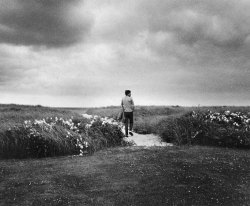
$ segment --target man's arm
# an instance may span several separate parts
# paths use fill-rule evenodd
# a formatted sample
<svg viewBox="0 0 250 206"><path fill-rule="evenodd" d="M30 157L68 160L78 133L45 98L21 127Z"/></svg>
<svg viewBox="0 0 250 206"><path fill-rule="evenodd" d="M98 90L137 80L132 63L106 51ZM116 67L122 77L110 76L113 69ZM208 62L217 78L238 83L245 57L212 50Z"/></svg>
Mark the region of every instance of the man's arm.
<svg viewBox="0 0 250 206"><path fill-rule="evenodd" d="M132 107L133 112L135 108L133 99L131 97L131 101L132 105L131 103Z"/></svg>

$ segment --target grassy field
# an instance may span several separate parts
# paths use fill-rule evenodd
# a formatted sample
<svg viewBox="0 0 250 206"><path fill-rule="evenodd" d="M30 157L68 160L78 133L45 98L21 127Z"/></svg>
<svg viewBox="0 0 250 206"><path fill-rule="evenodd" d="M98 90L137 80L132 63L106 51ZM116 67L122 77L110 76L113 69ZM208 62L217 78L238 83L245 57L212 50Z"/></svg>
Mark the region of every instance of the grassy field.
<svg viewBox="0 0 250 206"><path fill-rule="evenodd" d="M114 148L100 151L91 156L82 157L76 156L71 156L52 158L20 160L0 160L0 205L26 205L136 205L224 205L228 206L233 205L250 205L250 154L248 151L219 148L194 146L196 147L148 148L133 147L123 148Z"/></svg>
<svg viewBox="0 0 250 206"><path fill-rule="evenodd" d="M0 104L0 130L16 124L22 124L26 120L42 119L48 117L53 117L57 116L58 118L62 117L67 119L73 116L81 116L81 114L85 113L94 115L98 115L104 117L109 117L116 118L120 110L120 106L115 106L92 108L58 108L44 107L39 105L33 106L24 105L6 104ZM135 120L135 124L139 124L140 121L146 122L150 121L150 123L154 124L167 117L172 116L180 116L186 113L193 111L205 111L210 110L213 112L219 112L227 110L234 112L236 111L241 112L250 112L250 107L229 107L225 106L203 107L191 107L169 106L136 106L136 108L134 116Z"/></svg>
<svg viewBox="0 0 250 206"><path fill-rule="evenodd" d="M185 114L185 113L193 111L205 111L209 110L213 112L221 112L226 110L230 110L232 112L250 112L250 106L213 106L193 107L171 106L141 106L139 105L135 107L135 111L134 113L135 119L138 118L146 117L163 116L168 116L172 115L173 116ZM80 114L84 113L110 117L116 118L121 108L120 106L111 106L107 107L85 108L60 108L67 111L69 111L74 112Z"/></svg>
<svg viewBox="0 0 250 206"><path fill-rule="evenodd" d="M57 116L58 118L62 117L67 119L73 116L80 116L78 113L72 112L68 110L56 108L44 107L39 105L35 106L22 105L8 104L0 104L0 132L7 129L12 126L15 125L19 125L23 124L25 120L29 120L42 119L48 117L53 117Z"/></svg>
<svg viewBox="0 0 250 206"><path fill-rule="evenodd" d="M237 112L250 113L250 106L244 106L246 107L240 106L216 106L192 107L170 106L136 106L134 114L134 130L139 133L144 134L154 133L159 135L157 126L163 121L168 119L172 117L179 117L185 114L189 113L193 111L200 112L205 112L209 110L212 112L222 112L228 110L232 112ZM63 108L66 110L80 114L85 113L95 115L105 116L109 117L116 118L121 109L119 106L109 106L111 107L89 108Z"/></svg>

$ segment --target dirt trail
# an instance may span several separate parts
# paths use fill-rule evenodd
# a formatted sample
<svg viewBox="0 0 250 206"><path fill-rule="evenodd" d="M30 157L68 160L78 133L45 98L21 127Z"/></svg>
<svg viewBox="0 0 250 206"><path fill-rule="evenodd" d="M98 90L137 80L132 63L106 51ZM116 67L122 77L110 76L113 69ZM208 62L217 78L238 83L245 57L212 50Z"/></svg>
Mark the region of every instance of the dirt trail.
<svg viewBox="0 0 250 206"><path fill-rule="evenodd" d="M173 146L173 144L169 143L163 142L160 137L153 134L144 134L146 135L140 134L133 132L133 136L130 136L124 139L130 142L134 142L134 145L137 146L148 146L146 147L155 146ZM125 131L124 128L122 129L123 133Z"/></svg>
<svg viewBox="0 0 250 206"><path fill-rule="evenodd" d="M144 146L148 147L155 146L173 146L173 144L164 142L163 143L161 139L159 136L152 134L145 134L147 135L140 134L133 132L133 136L130 135L129 137L125 138L126 141L135 143L134 144L134 146ZM123 133L125 134L125 125L121 126L121 123L113 119L108 117L104 117L103 120L108 123L111 124L115 123L116 125L118 124L121 128ZM84 113L81 115L85 118L90 119L94 119L95 117L95 116Z"/></svg>

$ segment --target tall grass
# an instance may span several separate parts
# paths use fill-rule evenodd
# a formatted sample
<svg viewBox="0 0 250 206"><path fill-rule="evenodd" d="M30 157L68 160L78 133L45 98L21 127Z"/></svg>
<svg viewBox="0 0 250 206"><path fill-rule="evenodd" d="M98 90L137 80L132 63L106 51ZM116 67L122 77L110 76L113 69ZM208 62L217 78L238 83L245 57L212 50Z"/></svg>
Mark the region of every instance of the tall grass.
<svg viewBox="0 0 250 206"><path fill-rule="evenodd" d="M153 133L159 135L165 141L174 143L179 145L186 144L214 145L218 146L233 147L250 148L250 132L246 127L236 126L228 124L223 124L219 122L208 121L204 115L209 110L213 113L222 113L228 110L232 113L241 113L250 117L250 107L222 106L198 107L184 107L174 106L170 107L164 106L160 107L156 106L137 106L134 114L135 118L134 129L137 133L146 134ZM88 110L90 113L112 115L117 112L117 108L105 108ZM191 115L193 111L200 114L197 118Z"/></svg>
<svg viewBox="0 0 250 206"><path fill-rule="evenodd" d="M215 113L211 112L206 113L202 112L198 112L188 113L180 117L169 118L165 120L160 122L157 126L157 134L161 136L164 141L169 142L173 142L179 145L188 144L210 145L217 146L229 147L246 148L250 148L250 115L245 110L245 113L239 112L233 113L235 112L224 111L220 113Z"/></svg>
<svg viewBox="0 0 250 206"><path fill-rule="evenodd" d="M1 148L0 157L5 158L26 158L31 157L35 158L44 157L64 155L73 154L80 154L77 148L75 145L77 140L76 136L71 137L67 137L67 132L64 128L59 126L55 126L49 131L44 130L41 128L37 128L39 135L30 135L30 132L26 128L22 126L17 126L19 127L14 127L0 134L0 142Z"/></svg>
<svg viewBox="0 0 250 206"><path fill-rule="evenodd" d="M67 119L71 118L72 116L79 117L80 117L80 115L74 112L62 109L53 108L40 106L41 105L31 106L26 105L8 104L0 104L0 132L6 130L14 125L16 126L18 125L22 125L25 120L30 120L41 119L49 117L53 117L57 116L58 118L61 117Z"/></svg>
<svg viewBox="0 0 250 206"><path fill-rule="evenodd" d="M116 118L120 110L120 107L87 108L79 108L75 109L65 108L64 109L35 106L15 105L0 105L0 157L11 158L41 157L74 154L82 154L83 149L87 153L91 153L103 148L126 144L123 140L123 135L119 126L105 123L100 119L92 121L83 118L80 114L85 113ZM179 145L186 144L217 145L215 146L237 147L250 148L250 131L245 127L240 124L241 118L235 118L236 124L226 124L207 119L205 112L209 109L213 113L218 112L222 113L226 110L233 112L241 112L249 118L250 114L250 107L195 107L163 106L159 107L155 106L137 106L134 114L135 118L134 130L142 134L153 133L161 136L164 141L168 142L172 142ZM42 124L35 124L35 120L43 120ZM198 115L193 117L191 111L195 111ZM31 122L29 126L23 123L27 120ZM71 123L65 123L67 119L71 119ZM58 121L54 119L65 119Z"/></svg>
<svg viewBox="0 0 250 206"><path fill-rule="evenodd" d="M43 157L74 154L92 153L103 148L117 146L122 146L127 144L123 139L123 134L119 126L110 124L100 119L92 119L92 120L84 118L79 114L73 113L75 112L60 109L38 106L12 105L0 105L0 158L14 158Z"/></svg>

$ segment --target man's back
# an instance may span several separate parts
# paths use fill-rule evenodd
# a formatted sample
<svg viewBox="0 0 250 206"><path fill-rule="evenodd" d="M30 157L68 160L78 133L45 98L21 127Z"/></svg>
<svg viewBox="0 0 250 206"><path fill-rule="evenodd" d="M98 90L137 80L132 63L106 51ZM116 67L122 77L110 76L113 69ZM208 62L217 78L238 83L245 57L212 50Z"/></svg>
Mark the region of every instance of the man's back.
<svg viewBox="0 0 250 206"><path fill-rule="evenodd" d="M134 103L132 97L126 96L122 98L122 100L121 104L124 110L124 112L133 112L134 110Z"/></svg>

